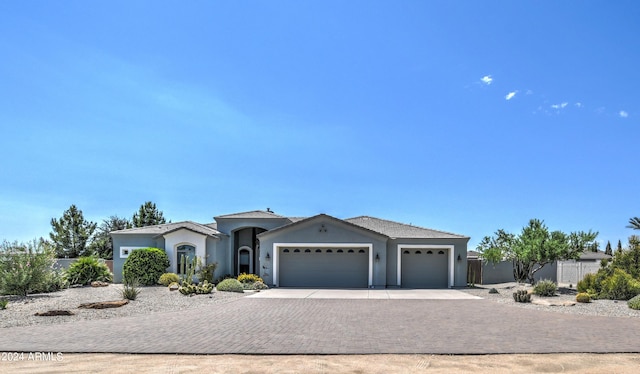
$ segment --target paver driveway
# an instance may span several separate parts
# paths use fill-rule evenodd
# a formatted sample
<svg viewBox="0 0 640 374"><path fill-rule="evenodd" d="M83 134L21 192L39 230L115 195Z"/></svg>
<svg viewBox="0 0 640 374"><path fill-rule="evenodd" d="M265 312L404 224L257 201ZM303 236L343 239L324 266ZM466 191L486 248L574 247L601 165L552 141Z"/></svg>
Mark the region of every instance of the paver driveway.
<svg viewBox="0 0 640 374"><path fill-rule="evenodd" d="M640 320L631 318L612 318L572 315L525 309L495 303L488 300L365 300L343 299L266 299L246 297L212 307L172 313L161 313L106 320L84 321L64 324L0 329L0 351L159 353L324 354L367 353L437 353L448 354L587 352L640 352Z"/></svg>
<svg viewBox="0 0 640 374"><path fill-rule="evenodd" d="M247 296L254 298L291 298L296 299L301 298L324 299L392 299L437 300L437 299L448 300L479 299L481 298L462 291L451 289L349 289L319 289L297 288L274 288Z"/></svg>

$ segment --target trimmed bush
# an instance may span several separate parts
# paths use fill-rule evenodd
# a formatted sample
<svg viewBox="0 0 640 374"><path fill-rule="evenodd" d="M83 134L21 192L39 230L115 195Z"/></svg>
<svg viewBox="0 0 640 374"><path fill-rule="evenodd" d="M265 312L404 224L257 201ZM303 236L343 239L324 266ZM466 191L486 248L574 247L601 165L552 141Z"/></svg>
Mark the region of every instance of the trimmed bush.
<svg viewBox="0 0 640 374"><path fill-rule="evenodd" d="M578 293L576 296L576 301L580 303L589 303L591 302L591 298L589 294L585 292L581 292L583 293Z"/></svg>
<svg viewBox="0 0 640 374"><path fill-rule="evenodd" d="M123 276L126 282L130 282L135 279L142 285L153 285L157 283L161 275L165 273L170 264L169 258L164 250L156 248L144 248L133 250L128 257L123 266Z"/></svg>
<svg viewBox="0 0 640 374"><path fill-rule="evenodd" d="M216 288L218 291L233 292L243 293L244 291L242 283L236 279L225 279L218 284Z"/></svg>
<svg viewBox="0 0 640 374"><path fill-rule="evenodd" d="M557 290L557 286L555 282L550 280L546 279L545 280L541 280L537 283L535 285L533 289L533 293L539 296L548 297L555 296Z"/></svg>
<svg viewBox="0 0 640 374"><path fill-rule="evenodd" d="M158 281L158 284L165 286L169 286L171 283L175 283L179 282L179 277L177 274L173 273L165 273L160 276L160 277Z"/></svg>
<svg viewBox="0 0 640 374"><path fill-rule="evenodd" d="M587 293L589 289L590 290L594 290L595 288L595 281L596 277L595 274L589 273L587 273L577 284L577 291L580 293Z"/></svg>
<svg viewBox="0 0 640 374"><path fill-rule="evenodd" d="M237 278L238 281L242 283L249 283L251 284L257 282L263 282L262 278L255 274L253 274L241 273Z"/></svg>
<svg viewBox="0 0 640 374"><path fill-rule="evenodd" d="M113 277L108 267L103 260L99 260L94 257L81 257L72 263L64 273L64 279L71 285L87 285L94 281L112 282Z"/></svg>
<svg viewBox="0 0 640 374"><path fill-rule="evenodd" d="M220 276L215 279L213 283L216 284L220 283L221 282L226 279L236 279L236 277L230 274L226 274L221 276Z"/></svg>
<svg viewBox="0 0 640 374"><path fill-rule="evenodd" d="M627 305L628 303L629 308L636 310L640 310L640 295L638 295L628 300Z"/></svg>
<svg viewBox="0 0 640 374"><path fill-rule="evenodd" d="M620 269L614 269L613 274L602 281L602 287L601 296L611 299L618 300L628 300L637 295L640 294L640 282L634 279L631 275Z"/></svg>

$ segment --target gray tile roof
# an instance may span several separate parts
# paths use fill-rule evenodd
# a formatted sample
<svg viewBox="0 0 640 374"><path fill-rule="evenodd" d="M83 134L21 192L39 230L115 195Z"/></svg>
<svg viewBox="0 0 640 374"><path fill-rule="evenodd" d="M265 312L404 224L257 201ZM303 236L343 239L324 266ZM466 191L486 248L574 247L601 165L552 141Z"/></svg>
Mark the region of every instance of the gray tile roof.
<svg viewBox="0 0 640 374"><path fill-rule="evenodd" d="M392 238L444 238L448 239L453 238L468 238L466 236L442 231L434 230L387 220L366 216L361 216L344 220L356 225L382 234Z"/></svg>
<svg viewBox="0 0 640 374"><path fill-rule="evenodd" d="M296 225L302 224L303 222L310 221L317 218L324 217L337 222L360 229L364 229L374 234L383 236L385 235L378 232L370 229L366 227L357 225L347 221L322 213L311 217L304 218L300 217L289 218L289 220L292 220L293 222L273 229L262 233L257 235L258 237L280 231Z"/></svg>
<svg viewBox="0 0 640 374"><path fill-rule="evenodd" d="M278 215L272 212L267 211L255 210L256 211L243 212L224 215L214 217L217 219L220 218L226 219L229 218L235 219L236 218L242 219L243 218L247 219L256 218L286 218L286 217Z"/></svg>
<svg viewBox="0 0 640 374"><path fill-rule="evenodd" d="M187 229L194 232L206 235L217 237L221 235L225 235L209 225L204 225L190 221L184 221L180 222L172 223L143 227L120 230L111 232L113 234L145 234L162 235L181 229Z"/></svg>
<svg viewBox="0 0 640 374"><path fill-rule="evenodd" d="M613 257L609 255L608 255L601 251L596 252L586 251L587 252L583 252L580 256L580 260L594 260L609 259Z"/></svg>

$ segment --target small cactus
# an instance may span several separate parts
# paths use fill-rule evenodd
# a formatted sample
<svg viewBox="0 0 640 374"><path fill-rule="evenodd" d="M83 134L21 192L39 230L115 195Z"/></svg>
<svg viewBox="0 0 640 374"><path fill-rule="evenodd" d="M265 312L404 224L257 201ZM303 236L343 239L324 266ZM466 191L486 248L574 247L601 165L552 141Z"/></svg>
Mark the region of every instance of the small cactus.
<svg viewBox="0 0 640 374"><path fill-rule="evenodd" d="M576 296L576 301L580 303L589 303L591 302L591 298L589 294L587 293L578 293Z"/></svg>
<svg viewBox="0 0 640 374"><path fill-rule="evenodd" d="M513 297L516 302L526 303L531 302L531 294L526 290L517 290L517 291L513 293Z"/></svg>

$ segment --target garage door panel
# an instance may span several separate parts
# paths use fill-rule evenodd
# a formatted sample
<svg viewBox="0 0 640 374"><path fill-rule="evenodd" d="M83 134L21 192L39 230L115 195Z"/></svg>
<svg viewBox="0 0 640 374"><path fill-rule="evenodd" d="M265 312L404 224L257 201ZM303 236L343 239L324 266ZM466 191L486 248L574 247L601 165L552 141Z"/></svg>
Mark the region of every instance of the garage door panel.
<svg viewBox="0 0 640 374"><path fill-rule="evenodd" d="M322 249L316 253L317 249L311 249L307 252L303 249L299 249L299 252L293 252L297 249L285 248L280 250L279 259L279 286L284 287L327 287L360 288L368 286L368 249L356 248Z"/></svg>
<svg viewBox="0 0 640 374"><path fill-rule="evenodd" d="M401 286L407 288L448 288L448 249L404 249L402 253L401 264L401 269L402 273L401 278Z"/></svg>

